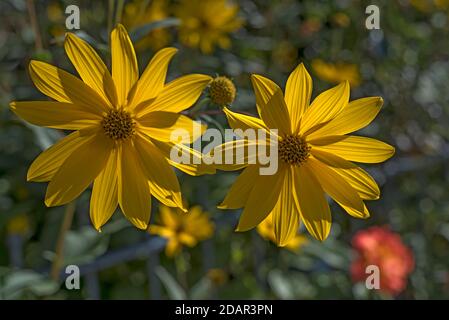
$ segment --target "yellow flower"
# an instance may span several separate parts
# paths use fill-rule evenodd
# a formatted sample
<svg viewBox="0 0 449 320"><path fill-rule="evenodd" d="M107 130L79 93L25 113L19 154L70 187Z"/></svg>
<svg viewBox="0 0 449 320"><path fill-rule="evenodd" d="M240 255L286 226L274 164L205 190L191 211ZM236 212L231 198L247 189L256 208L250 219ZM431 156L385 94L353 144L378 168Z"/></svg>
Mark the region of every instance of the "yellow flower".
<svg viewBox="0 0 449 320"><path fill-rule="evenodd" d="M97 53L84 41L73 34L67 34L64 46L67 54L82 80L56 67L40 61L31 61L29 71L34 84L43 93L56 101L39 101L11 102L10 107L21 118L36 125L74 131L38 156L29 169L27 179L39 182L50 181L46 193L45 202L47 206L63 205L75 199L93 182L93 187L90 206L90 214L93 225L97 229L107 222L119 204L126 217L138 228L146 229L150 218L151 194L164 204L183 208L179 183L171 164L191 174L206 173L207 167L174 163L168 159L172 145L170 137L173 128L184 128L191 133L190 139L195 140L192 119L178 113L193 105L211 80L209 76L198 74L187 75L164 84L169 62L177 50L173 48L165 48L156 53L139 79L138 65L133 46L124 27L120 25L111 32L112 76Z"/></svg>
<svg viewBox="0 0 449 320"><path fill-rule="evenodd" d="M203 212L201 206L195 206L190 208L187 213L182 212L180 209L167 207L162 205L160 208L160 212L159 219L160 225L151 225L148 230L149 233L161 236L168 240L165 250L167 256L172 257L180 252L183 246L194 247L199 242L207 239L211 237L214 231L214 225L209 219L207 213Z"/></svg>
<svg viewBox="0 0 449 320"><path fill-rule="evenodd" d="M272 53L272 61L278 66L279 66L282 71L287 72L294 68L298 59L298 50L293 44L285 40L278 43L276 47Z"/></svg>
<svg viewBox="0 0 449 320"><path fill-rule="evenodd" d="M230 277L229 273L224 270L225 269L217 268L212 268L207 271L206 276L209 279L213 285L217 286L221 286L228 282Z"/></svg>
<svg viewBox="0 0 449 320"><path fill-rule="evenodd" d="M62 9L61 4L57 1L52 1L48 4L47 9L47 16L50 22L55 23L60 23L64 18L63 10Z"/></svg>
<svg viewBox="0 0 449 320"><path fill-rule="evenodd" d="M350 85L354 87L360 85L361 80L358 68L356 64L339 63L333 64L325 62L319 59L316 59L312 61L311 65L314 71L319 78L327 82L334 83L338 83L342 82L346 80L349 81Z"/></svg>
<svg viewBox="0 0 449 320"><path fill-rule="evenodd" d="M53 1L48 4L47 9L47 17L50 23L49 26L49 32L53 37L57 44L60 45L63 41L59 41L60 38L63 38L65 31L65 26L64 22L65 16L61 4L57 1Z"/></svg>
<svg viewBox="0 0 449 320"><path fill-rule="evenodd" d="M278 141L278 169L274 175L261 175L259 171L260 164L249 164L238 178L219 207L226 209L244 208L236 231L245 231L255 227L271 213L276 242L279 246L284 246L295 236L301 221L312 236L322 241L327 238L331 225L331 213L325 194L329 195L351 215L357 218L366 218L370 215L363 201L378 199L380 194L377 184L369 174L352 162L371 163L383 162L394 154L394 148L387 144L374 139L347 134L364 127L372 121L380 110L383 100L379 97L368 97L349 102L350 87L347 81L318 95L311 104L312 79L301 63L290 75L286 85L285 98L280 88L272 81L259 75L252 75L252 81L256 97L256 105L261 119L233 112L224 107L230 126L234 129L278 129L278 135L273 135L270 139ZM236 149L232 141L218 147L222 150L229 148ZM233 165L222 165L217 167L232 170L240 167Z"/></svg>
<svg viewBox="0 0 449 320"><path fill-rule="evenodd" d="M261 222L257 227L257 232L265 239L276 243L276 239L274 229L273 222L273 218L271 214ZM307 237L303 235L296 234L286 243L284 247L289 250L293 252L297 252L300 248L308 242Z"/></svg>
<svg viewBox="0 0 449 320"><path fill-rule="evenodd" d="M212 102L221 106L226 105L230 105L234 101L236 94L236 90L235 86L231 80L223 76L215 77L210 84L209 89L209 94Z"/></svg>
<svg viewBox="0 0 449 320"><path fill-rule="evenodd" d="M26 214L19 214L8 221L7 226L7 230L8 234L18 234L24 236L30 231L30 223L28 218Z"/></svg>
<svg viewBox="0 0 449 320"><path fill-rule="evenodd" d="M349 16L346 14L342 12L336 12L331 18L333 23L336 25L340 27L345 28L349 26L351 21Z"/></svg>
<svg viewBox="0 0 449 320"><path fill-rule="evenodd" d="M181 25L179 29L179 37L181 42L188 47L199 48L204 54L211 54L216 44L223 49L229 49L231 42L228 35L241 27L244 22L236 16L240 7L236 4L231 4L226 0L181 0L180 4L174 10L175 14L181 21Z"/></svg>
<svg viewBox="0 0 449 320"><path fill-rule="evenodd" d="M149 2L142 0L135 0L125 5L124 9L123 24L129 29L137 28L149 23L165 19L168 15L167 0L154 0ZM167 45L170 40L170 32L165 28L158 29L155 29L151 31L143 38L135 44L136 50L144 50L151 47L153 50L157 50Z"/></svg>

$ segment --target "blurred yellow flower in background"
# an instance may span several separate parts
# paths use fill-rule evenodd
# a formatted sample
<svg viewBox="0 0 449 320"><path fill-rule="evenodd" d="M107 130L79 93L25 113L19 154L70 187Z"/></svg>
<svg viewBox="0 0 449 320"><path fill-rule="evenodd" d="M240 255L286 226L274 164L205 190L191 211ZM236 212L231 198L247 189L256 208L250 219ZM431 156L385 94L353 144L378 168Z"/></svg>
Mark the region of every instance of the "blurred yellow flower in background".
<svg viewBox="0 0 449 320"><path fill-rule="evenodd" d="M154 0L150 1L144 0L135 0L125 5L123 17L123 22L126 27L131 30L142 26L149 23L165 19L169 16L169 8L166 0ZM144 50L148 48L155 50L157 50L165 46L170 42L171 36L169 31L165 28L159 28L151 31L143 38L134 45L137 50Z"/></svg>
<svg viewBox="0 0 449 320"><path fill-rule="evenodd" d="M353 162L366 163L380 163L393 156L395 149L386 143L370 138L347 134L367 126L380 111L383 101L382 97L368 97L349 102L350 86L346 81L320 94L311 103L312 89L312 80L304 65L300 64L290 75L287 81L284 95L278 85L269 79L259 75L251 75L259 118L233 112L227 108L223 108L231 128L245 130L249 128L265 130L271 141L277 141L278 153L277 171L271 175L259 173L260 163L248 164L232 186L219 208L224 209L244 208L236 231L247 231L257 226L271 213L276 242L280 246L284 246L296 236L299 225L303 223L310 234L321 242L328 237L332 222L332 217L326 193L350 215L357 218L368 218L369 212L364 201L379 199L380 191L375 181L368 173ZM232 140L217 147L213 151L218 153L232 149L235 155L246 144L236 144ZM242 165L225 164L216 167L223 170L241 170ZM266 148L266 143L255 140L258 147ZM275 129L279 132L271 134L271 129Z"/></svg>
<svg viewBox="0 0 449 320"><path fill-rule="evenodd" d="M272 242L276 244L276 239L275 234L272 214L269 214L267 218L260 223L257 227L257 231L263 238ZM285 248L293 252L297 252L304 245L309 241L305 235L298 234L293 237L285 244L284 248Z"/></svg>
<svg viewBox="0 0 449 320"><path fill-rule="evenodd" d="M57 1L51 1L48 5L46 9L48 19L50 23L49 30L50 34L58 41L58 44L63 43L63 37L66 31L65 26L65 16L61 4ZM62 40L59 41L60 37Z"/></svg>
<svg viewBox="0 0 449 320"><path fill-rule="evenodd" d="M10 219L7 224L7 233L11 235L12 234L18 234L24 236L30 231L30 222L27 215L25 214L19 214Z"/></svg>
<svg viewBox="0 0 449 320"><path fill-rule="evenodd" d="M231 45L229 34L239 29L243 25L243 20L237 16L239 9L239 5L230 3L226 0L181 0L179 5L174 8L175 16L181 20L181 24L179 28L179 39L186 46L194 48L199 48L204 54L211 54L217 45L223 49L228 49Z"/></svg>
<svg viewBox="0 0 449 320"><path fill-rule="evenodd" d="M350 17L346 14L342 12L338 12L332 15L331 20L335 25L339 27L344 28L348 27L350 25L351 21Z"/></svg>
<svg viewBox="0 0 449 320"><path fill-rule="evenodd" d="M320 59L314 59L311 63L312 68L317 76L324 81L331 83L339 83L347 80L351 86L355 87L360 85L361 81L359 70L357 65L339 62L334 64L332 63L327 63Z"/></svg>
<svg viewBox="0 0 449 320"><path fill-rule="evenodd" d="M410 4L417 10L427 14L436 12L437 11L444 11L448 9L449 9L449 1L447 0L410 0Z"/></svg>
<svg viewBox="0 0 449 320"><path fill-rule="evenodd" d="M221 268L212 268L207 271L206 276L211 282L214 286L221 286L225 284L229 281L230 276L228 272L225 270Z"/></svg>
<svg viewBox="0 0 449 320"><path fill-rule="evenodd" d="M186 214L181 210L177 208L170 208L161 204L159 211L159 225L150 225L148 232L151 234L158 235L167 239L168 241L165 250L165 252L168 257L172 257L180 253L183 246L194 247L199 242L210 238L213 234L215 226L209 219L208 214L202 210L201 206L192 206Z"/></svg>
<svg viewBox="0 0 449 320"><path fill-rule="evenodd" d="M280 67L282 71L287 72L296 66L297 61L298 57L298 50L290 41L282 40L274 49L272 53L272 62Z"/></svg>
<svg viewBox="0 0 449 320"><path fill-rule="evenodd" d="M165 48L156 53L139 79L139 70L133 45L124 27L120 24L111 32L112 75L97 53L88 43L71 33L66 34L65 51L81 78L76 77L59 68L40 61L31 61L29 70L32 81L43 94L57 101L35 101L11 102L10 107L19 117L35 125L74 131L40 154L28 170L27 180L49 183L44 202L48 206L64 205L75 199L93 183L90 207L90 217L95 228L99 230L110 218L119 205L126 218L140 229L146 229L150 220L151 194L166 205L184 208L178 179L171 165L190 174L201 174L199 165L176 164L169 159L172 146L171 135L173 128L183 128L189 132L190 142L196 140L201 132L195 133L193 120L179 113L193 105L211 80L208 75L194 74L183 76L165 84L168 65L177 50L173 48ZM196 154L186 146L186 150Z"/></svg>

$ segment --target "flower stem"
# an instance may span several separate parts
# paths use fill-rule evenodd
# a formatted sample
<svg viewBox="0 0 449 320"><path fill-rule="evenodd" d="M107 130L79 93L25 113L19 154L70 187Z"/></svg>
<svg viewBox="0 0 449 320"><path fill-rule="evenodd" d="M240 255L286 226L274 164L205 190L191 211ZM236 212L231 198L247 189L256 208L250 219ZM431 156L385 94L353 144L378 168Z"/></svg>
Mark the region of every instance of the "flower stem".
<svg viewBox="0 0 449 320"><path fill-rule="evenodd" d="M115 25L116 25L121 22L123 8L124 6L124 0L118 0L117 3L116 10L115 21Z"/></svg>
<svg viewBox="0 0 449 320"><path fill-rule="evenodd" d="M179 254L175 256L175 265L178 281L185 291L187 294L188 292L188 282L187 278L188 264L187 258L183 249Z"/></svg>
<svg viewBox="0 0 449 320"><path fill-rule="evenodd" d="M26 4L27 4L28 15L29 15L31 26L32 29L35 37L35 48L37 52L38 52L42 51L43 47L42 37L40 31L37 18L35 5L34 4L34 0L27 0Z"/></svg>
<svg viewBox="0 0 449 320"><path fill-rule="evenodd" d="M112 30L113 21L114 11L114 0L109 0L108 3L108 15L107 26L108 42L109 40L109 36Z"/></svg>
<svg viewBox="0 0 449 320"><path fill-rule="evenodd" d="M189 115L194 118L197 114L203 107L208 105L210 101L210 98L207 97L203 99L198 103L191 109L190 110Z"/></svg>
<svg viewBox="0 0 449 320"><path fill-rule="evenodd" d="M55 250L55 255L52 266L50 275L53 280L58 281L59 277L60 270L63 262L63 256L65 237L68 230L70 229L76 209L76 202L72 201L66 206L65 210L64 217L58 237Z"/></svg>

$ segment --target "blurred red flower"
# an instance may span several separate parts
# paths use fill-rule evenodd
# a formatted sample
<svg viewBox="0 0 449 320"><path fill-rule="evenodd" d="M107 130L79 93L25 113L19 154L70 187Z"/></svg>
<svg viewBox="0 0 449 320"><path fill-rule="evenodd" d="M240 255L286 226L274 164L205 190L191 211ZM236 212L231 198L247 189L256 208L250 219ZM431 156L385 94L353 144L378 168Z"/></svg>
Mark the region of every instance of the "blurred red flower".
<svg viewBox="0 0 449 320"><path fill-rule="evenodd" d="M351 275L354 282L364 281L370 275L366 273L366 267L370 265L374 265L378 266L380 273L380 290L389 294L396 295L402 292L405 288L407 284L407 278L414 268L414 259L412 251L404 245L399 234L393 232L386 226L381 227L373 227L357 232L352 240L352 245L357 253L357 257L353 262L351 266Z"/></svg>

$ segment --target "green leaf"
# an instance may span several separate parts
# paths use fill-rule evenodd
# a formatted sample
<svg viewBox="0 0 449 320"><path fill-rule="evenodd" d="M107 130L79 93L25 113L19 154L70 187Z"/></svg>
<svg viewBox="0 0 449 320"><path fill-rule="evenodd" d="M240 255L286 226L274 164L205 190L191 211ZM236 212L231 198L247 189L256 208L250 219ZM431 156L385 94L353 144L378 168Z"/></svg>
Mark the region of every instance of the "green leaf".
<svg viewBox="0 0 449 320"><path fill-rule="evenodd" d="M20 270L11 272L6 278L5 276L4 284L0 291L0 296L1 296L7 299L17 299L23 296L24 293L28 290L34 294L39 296L43 296L50 295L54 293L59 289L59 285L55 282L48 278L34 271L28 270Z"/></svg>

